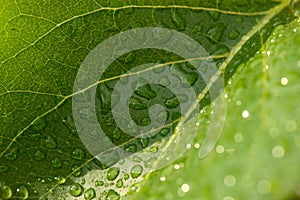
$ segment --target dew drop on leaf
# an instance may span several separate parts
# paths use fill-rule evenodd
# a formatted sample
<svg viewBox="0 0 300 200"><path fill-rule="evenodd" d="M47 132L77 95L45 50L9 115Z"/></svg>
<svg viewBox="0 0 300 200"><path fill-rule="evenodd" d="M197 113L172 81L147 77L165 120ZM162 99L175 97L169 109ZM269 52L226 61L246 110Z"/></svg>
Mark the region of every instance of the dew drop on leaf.
<svg viewBox="0 0 300 200"><path fill-rule="evenodd" d="M91 199L95 198L96 194L94 189L92 188L90 188L86 190L84 194L84 198L87 200L91 200Z"/></svg>
<svg viewBox="0 0 300 200"><path fill-rule="evenodd" d="M19 200L20 199L27 199L28 197L28 189L23 185L19 186L16 190L16 192L15 196L17 196Z"/></svg>
<svg viewBox="0 0 300 200"><path fill-rule="evenodd" d="M169 134L170 130L170 128L162 128L160 132L158 133L163 137L164 137Z"/></svg>
<svg viewBox="0 0 300 200"><path fill-rule="evenodd" d="M60 168L62 165L62 164L61 160L57 157L55 157L52 161L51 159L51 163L52 167L56 168Z"/></svg>
<svg viewBox="0 0 300 200"><path fill-rule="evenodd" d="M143 171L143 167L140 165L136 165L134 166L133 166L130 173L132 178L137 178L141 175Z"/></svg>
<svg viewBox="0 0 300 200"><path fill-rule="evenodd" d="M85 151L82 149L79 148L75 149L72 153L72 158L79 160L82 160L85 156Z"/></svg>
<svg viewBox="0 0 300 200"><path fill-rule="evenodd" d="M166 100L165 104L169 109L177 107L179 103L179 101L177 97L173 97L173 98Z"/></svg>
<svg viewBox="0 0 300 200"><path fill-rule="evenodd" d="M38 161L44 160L46 157L45 153L39 150L35 152L34 155L34 159Z"/></svg>
<svg viewBox="0 0 300 200"><path fill-rule="evenodd" d="M77 197L81 195L83 191L83 189L81 185L77 183L73 183L70 187L70 191L69 191L72 196Z"/></svg>
<svg viewBox="0 0 300 200"><path fill-rule="evenodd" d="M62 176L56 176L58 177L54 177L54 181L55 180L58 182L56 183L60 185L65 183L66 182L66 178L65 178Z"/></svg>
<svg viewBox="0 0 300 200"><path fill-rule="evenodd" d="M106 200L119 200L120 199L120 195L115 191L111 189L110 189L107 194L106 196Z"/></svg>
<svg viewBox="0 0 300 200"><path fill-rule="evenodd" d="M116 183L116 187L119 188L121 188L123 186L123 182L122 179L119 179Z"/></svg>
<svg viewBox="0 0 300 200"><path fill-rule="evenodd" d="M142 110L147 109L147 105L142 102L142 100L139 100L141 99L135 97L131 97L129 101L129 106L131 109L138 110Z"/></svg>
<svg viewBox="0 0 300 200"><path fill-rule="evenodd" d="M72 165L72 169L73 173L72 175L76 177L80 176L82 172L82 169L78 167L81 167L78 165Z"/></svg>
<svg viewBox="0 0 300 200"><path fill-rule="evenodd" d="M1 198L4 199L10 199L12 195L12 192L9 186L1 186L0 189L0 200Z"/></svg>
<svg viewBox="0 0 300 200"><path fill-rule="evenodd" d="M148 98L146 99L151 99L155 97L156 97L156 93L152 90L149 84L147 84L143 86L138 88L135 93L140 96L143 97Z"/></svg>
<svg viewBox="0 0 300 200"><path fill-rule="evenodd" d="M138 140L139 144L143 147L141 148L146 148L148 146L149 142L149 138L139 138Z"/></svg>
<svg viewBox="0 0 300 200"><path fill-rule="evenodd" d="M239 34L240 33L236 30L232 30L231 32L230 30L229 36L228 34L229 39L233 40L238 38Z"/></svg>
<svg viewBox="0 0 300 200"><path fill-rule="evenodd" d="M99 187L104 185L104 182L103 181L99 181L99 180L95 182L95 187Z"/></svg>
<svg viewBox="0 0 300 200"><path fill-rule="evenodd" d="M57 146L57 144L55 140L52 136L47 136L46 140L45 141L45 146L50 149L55 149Z"/></svg>
<svg viewBox="0 0 300 200"><path fill-rule="evenodd" d="M107 179L110 181L112 181L116 179L119 174L120 170L120 169L116 167L114 167L110 168L107 172Z"/></svg>

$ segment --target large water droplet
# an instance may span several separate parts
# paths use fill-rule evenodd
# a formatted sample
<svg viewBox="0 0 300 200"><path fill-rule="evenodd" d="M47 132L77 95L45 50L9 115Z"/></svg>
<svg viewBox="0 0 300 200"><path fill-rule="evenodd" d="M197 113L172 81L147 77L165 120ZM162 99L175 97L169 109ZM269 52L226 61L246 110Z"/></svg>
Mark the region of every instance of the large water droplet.
<svg viewBox="0 0 300 200"><path fill-rule="evenodd" d="M141 99L135 97L131 97L129 101L129 107L136 110L142 110L147 109L147 105L144 103L143 103Z"/></svg>
<svg viewBox="0 0 300 200"><path fill-rule="evenodd" d="M47 136L46 140L45 141L45 146L50 149L55 149L57 146L56 140L51 136Z"/></svg>
<svg viewBox="0 0 300 200"><path fill-rule="evenodd" d="M81 195L83 191L83 189L81 185L77 183L73 183L70 188L70 191L69 191L72 196L77 197Z"/></svg>
<svg viewBox="0 0 300 200"><path fill-rule="evenodd" d="M12 195L12 192L9 186L1 186L0 189L0 198L1 196L0 200L1 198L4 199L10 199Z"/></svg>
<svg viewBox="0 0 300 200"><path fill-rule="evenodd" d="M96 194L94 189L93 188L89 188L89 189L85 191L84 196L84 197L86 200L90 200L94 198L95 198Z"/></svg>
<svg viewBox="0 0 300 200"><path fill-rule="evenodd" d="M119 168L113 167L109 169L107 173L107 179L110 181L112 181L116 179L119 174L120 170Z"/></svg>
<svg viewBox="0 0 300 200"><path fill-rule="evenodd" d="M110 189L107 194L106 196L106 200L119 200L120 199L120 195L115 191L111 189Z"/></svg>
<svg viewBox="0 0 300 200"><path fill-rule="evenodd" d="M133 166L130 173L132 178L137 178L141 175L143 171L143 167L140 165L136 165L134 166Z"/></svg>
<svg viewBox="0 0 300 200"><path fill-rule="evenodd" d="M229 36L229 39L233 40L238 38L240 33L236 30L231 30L229 33L228 38Z"/></svg>
<svg viewBox="0 0 300 200"><path fill-rule="evenodd" d="M292 0L290 4L291 9L296 17L299 17L300 15L300 0Z"/></svg>
<svg viewBox="0 0 300 200"><path fill-rule="evenodd" d="M164 137L169 134L170 130L170 128L162 128L160 132L158 133L163 137Z"/></svg>
<svg viewBox="0 0 300 200"><path fill-rule="evenodd" d="M38 161L44 160L46 157L45 153L39 150L35 152L34 155L34 159Z"/></svg>
<svg viewBox="0 0 300 200"><path fill-rule="evenodd" d="M82 160L85 156L85 151L82 149L79 148L75 149L72 153L72 158L79 160Z"/></svg>
<svg viewBox="0 0 300 200"><path fill-rule="evenodd" d="M23 185L19 186L16 190L16 194L15 194L18 199L27 199L28 197L28 189Z"/></svg>

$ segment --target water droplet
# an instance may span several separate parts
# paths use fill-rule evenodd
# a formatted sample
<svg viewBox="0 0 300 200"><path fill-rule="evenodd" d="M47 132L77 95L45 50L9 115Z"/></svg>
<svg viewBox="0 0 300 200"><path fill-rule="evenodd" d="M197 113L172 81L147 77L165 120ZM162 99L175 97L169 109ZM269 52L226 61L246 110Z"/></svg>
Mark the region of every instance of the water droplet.
<svg viewBox="0 0 300 200"><path fill-rule="evenodd" d="M295 16L298 17L300 16L300 0L292 0L290 4L291 9Z"/></svg>
<svg viewBox="0 0 300 200"><path fill-rule="evenodd" d="M225 148L221 145L218 145L216 148L216 152L222 154L220 153L224 153Z"/></svg>
<svg viewBox="0 0 300 200"><path fill-rule="evenodd" d="M120 169L116 167L114 167L110 168L107 172L107 179L110 181L112 181L116 179L119 174L120 170Z"/></svg>
<svg viewBox="0 0 300 200"><path fill-rule="evenodd" d="M78 167L81 167L78 165L72 165L72 168L71 168L73 172L73 174L72 175L76 177L80 176L82 172L82 169Z"/></svg>
<svg viewBox="0 0 300 200"><path fill-rule="evenodd" d="M235 177L231 175L226 175L228 176L225 176L224 180L224 184L228 187L233 187L236 183L236 178Z"/></svg>
<svg viewBox="0 0 300 200"><path fill-rule="evenodd" d="M297 125L295 121L288 121L285 123L285 127L287 131L291 132L296 131L297 127Z"/></svg>
<svg viewBox="0 0 300 200"><path fill-rule="evenodd" d="M38 131L43 130L45 127L46 129L47 123L47 121L43 118L38 119L33 125L33 128Z"/></svg>
<svg viewBox="0 0 300 200"><path fill-rule="evenodd" d="M242 112L242 117L244 118L248 118L250 114L249 115L249 111L245 110Z"/></svg>
<svg viewBox="0 0 300 200"><path fill-rule="evenodd" d="M238 133L234 135L234 138L235 142L239 143L243 141L243 135L239 133Z"/></svg>
<svg viewBox="0 0 300 200"><path fill-rule="evenodd" d="M271 185L269 181L265 180L262 180L258 182L257 187L258 192L262 194L267 194L269 193L271 189Z"/></svg>
<svg viewBox="0 0 300 200"><path fill-rule="evenodd" d="M214 11L207 11L210 17L215 21L217 21L220 17L220 12Z"/></svg>
<svg viewBox="0 0 300 200"><path fill-rule="evenodd" d="M94 189L92 188L90 188L86 190L84 194L84 198L87 200L91 200L91 199L95 198L96 194Z"/></svg>
<svg viewBox="0 0 300 200"><path fill-rule="evenodd" d="M114 118L112 117L110 117L105 120L107 121L105 121L107 126L112 126L114 123Z"/></svg>
<svg viewBox="0 0 300 200"><path fill-rule="evenodd" d="M276 158L280 158L284 156L285 152L284 148L280 146L275 146L272 150L272 155Z"/></svg>
<svg viewBox="0 0 300 200"><path fill-rule="evenodd" d="M55 180L58 182L56 183L60 185L65 183L66 182L66 178L65 178L62 176L56 176L58 177L54 177L54 181Z"/></svg>
<svg viewBox="0 0 300 200"><path fill-rule="evenodd" d="M125 151L132 153L133 153L137 152L137 148L136 144L130 144L125 146Z"/></svg>
<svg viewBox="0 0 300 200"><path fill-rule="evenodd" d="M144 117L146 118L143 118L141 122L141 126L146 126L150 124L151 123L151 119L148 117Z"/></svg>
<svg viewBox="0 0 300 200"><path fill-rule="evenodd" d="M170 130L170 128L162 128L160 132L158 133L163 137L164 137L169 134Z"/></svg>
<svg viewBox="0 0 300 200"><path fill-rule="evenodd" d="M61 160L57 157L56 157L52 160L51 161L52 167L56 168L60 168L62 165L62 164Z"/></svg>
<svg viewBox="0 0 300 200"><path fill-rule="evenodd" d="M170 84L170 79L169 81L168 77L164 76L159 80L159 84L165 86L169 86Z"/></svg>
<svg viewBox="0 0 300 200"><path fill-rule="evenodd" d="M234 40L238 38L240 33L236 30L231 30L228 36L230 38L228 39Z"/></svg>
<svg viewBox="0 0 300 200"><path fill-rule="evenodd" d="M185 193L189 192L190 188L190 186L188 184L184 183L183 185L182 183L181 190Z"/></svg>
<svg viewBox="0 0 300 200"><path fill-rule="evenodd" d="M223 24L218 24L216 25L215 25L209 28L207 34L208 35L214 40L218 42L222 41L221 40L222 35L223 37L223 33L226 28L227 27Z"/></svg>
<svg viewBox="0 0 300 200"><path fill-rule="evenodd" d="M177 107L179 103L179 101L177 97L173 97L173 98L166 100L165 104L169 109Z"/></svg>
<svg viewBox="0 0 300 200"><path fill-rule="evenodd" d="M15 196L19 199L27 199L28 197L28 189L23 185L19 186L16 190L16 192Z"/></svg>
<svg viewBox="0 0 300 200"><path fill-rule="evenodd" d="M124 175L124 180L128 180L129 179L129 175L127 174Z"/></svg>
<svg viewBox="0 0 300 200"><path fill-rule="evenodd" d="M85 156L85 151L83 149L77 148L79 149L76 149L73 151L71 156L73 156L71 157L78 160L82 160Z"/></svg>
<svg viewBox="0 0 300 200"><path fill-rule="evenodd" d="M151 147L150 152L152 153L156 153L158 151L158 147L154 146L155 147Z"/></svg>
<svg viewBox="0 0 300 200"><path fill-rule="evenodd" d="M143 171L143 167L140 165L136 165L131 168L131 172L130 173L132 178L137 178L141 175Z"/></svg>
<svg viewBox="0 0 300 200"><path fill-rule="evenodd" d="M282 77L281 80L281 84L284 86L288 84L288 79L286 77Z"/></svg>
<svg viewBox="0 0 300 200"><path fill-rule="evenodd" d="M83 189L81 185L77 183L73 183L70 187L70 190L69 191L72 196L77 197L81 195L83 191Z"/></svg>
<svg viewBox="0 0 300 200"><path fill-rule="evenodd" d="M116 183L116 187L119 188L121 188L123 186L123 182L122 179L119 179Z"/></svg>
<svg viewBox="0 0 300 200"><path fill-rule="evenodd" d="M143 103L141 99L135 97L131 97L129 101L129 107L132 109L138 110L142 110L147 109L147 104Z"/></svg>
<svg viewBox="0 0 300 200"><path fill-rule="evenodd" d="M152 90L149 84L145 84L147 85L144 85L138 88L138 89L134 92L138 95L145 98L150 99L154 98L156 97L156 93Z"/></svg>
<svg viewBox="0 0 300 200"><path fill-rule="evenodd" d="M4 186L6 185L0 187L0 197L4 199L10 199L12 195L12 192L9 186Z"/></svg>
<svg viewBox="0 0 300 200"><path fill-rule="evenodd" d="M138 141L140 145L141 143L142 148L146 148L148 146L149 142L149 138L139 138Z"/></svg>
<svg viewBox="0 0 300 200"><path fill-rule="evenodd" d="M99 187L104 185L104 182L103 181L99 181L99 180L95 182L95 187Z"/></svg>
<svg viewBox="0 0 300 200"><path fill-rule="evenodd" d="M34 159L38 161L44 160L46 157L45 153L39 150L35 152L34 155Z"/></svg>
<svg viewBox="0 0 300 200"><path fill-rule="evenodd" d="M120 195L115 191L112 189L110 189L107 194L106 196L106 200L119 200L120 199Z"/></svg>
<svg viewBox="0 0 300 200"><path fill-rule="evenodd" d="M3 172L7 171L8 169L9 168L5 165L0 165L0 173Z"/></svg>
<svg viewBox="0 0 300 200"><path fill-rule="evenodd" d="M56 140L51 136L47 136L46 140L45 141L45 146L50 149L55 149L57 146Z"/></svg>

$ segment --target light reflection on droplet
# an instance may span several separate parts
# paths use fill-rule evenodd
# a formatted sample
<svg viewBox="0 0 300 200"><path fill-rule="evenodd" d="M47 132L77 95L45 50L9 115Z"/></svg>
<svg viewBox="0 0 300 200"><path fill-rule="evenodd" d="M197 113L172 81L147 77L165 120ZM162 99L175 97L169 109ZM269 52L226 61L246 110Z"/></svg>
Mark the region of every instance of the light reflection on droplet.
<svg viewBox="0 0 300 200"><path fill-rule="evenodd" d="M281 80L281 84L285 86L286 85L288 84L288 79L286 77L282 77Z"/></svg>
<svg viewBox="0 0 300 200"><path fill-rule="evenodd" d="M248 118L249 116L250 115L248 110L244 110L242 113L242 117L244 118Z"/></svg>
<svg viewBox="0 0 300 200"><path fill-rule="evenodd" d="M166 180L166 177L162 176L161 178L160 176L160 181L162 181L162 182Z"/></svg>
<svg viewBox="0 0 300 200"><path fill-rule="evenodd" d="M257 185L257 189L260 194L267 194L269 193L271 189L271 185L269 181L265 180L260 180L262 181L259 181Z"/></svg>
<svg viewBox="0 0 300 200"><path fill-rule="evenodd" d="M234 138L235 142L239 143L243 141L243 135L239 133L238 133L234 135Z"/></svg>
<svg viewBox="0 0 300 200"><path fill-rule="evenodd" d="M218 145L216 148L216 152L222 154L220 153L224 153L224 149L225 150L223 146L222 145Z"/></svg>
<svg viewBox="0 0 300 200"><path fill-rule="evenodd" d="M176 164L174 165L174 169L178 170L179 168L180 170L180 165Z"/></svg>
<svg viewBox="0 0 300 200"><path fill-rule="evenodd" d="M278 158L280 158L284 156L285 152L284 148L280 146L276 146L272 149L272 153L273 157Z"/></svg>
<svg viewBox="0 0 300 200"><path fill-rule="evenodd" d="M194 146L196 149L200 148L200 144L199 143L195 143Z"/></svg>
<svg viewBox="0 0 300 200"><path fill-rule="evenodd" d="M292 132L296 130L297 129L297 125L295 121L288 121L285 123L285 127L287 131Z"/></svg>
<svg viewBox="0 0 300 200"><path fill-rule="evenodd" d="M233 187L236 183L236 178L235 177L231 175L228 175L224 177L224 184L228 187Z"/></svg>
<svg viewBox="0 0 300 200"><path fill-rule="evenodd" d="M191 187L187 184L185 183L181 186L181 190L185 193L189 192L190 188Z"/></svg>
<svg viewBox="0 0 300 200"><path fill-rule="evenodd" d="M226 196L222 199L225 200L233 200L235 199L231 196Z"/></svg>

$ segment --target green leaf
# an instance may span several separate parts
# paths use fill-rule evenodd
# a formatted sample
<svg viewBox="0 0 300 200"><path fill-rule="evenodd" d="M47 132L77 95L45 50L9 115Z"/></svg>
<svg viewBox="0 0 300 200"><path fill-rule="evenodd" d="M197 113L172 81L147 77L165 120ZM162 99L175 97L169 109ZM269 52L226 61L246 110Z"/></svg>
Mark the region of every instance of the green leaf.
<svg viewBox="0 0 300 200"><path fill-rule="evenodd" d="M300 180L299 167L300 163L299 156L300 145L299 124L300 110L298 106L299 96L297 92L300 88L300 53L299 49L300 41L300 20L298 19L285 26L278 26L258 53L246 64L240 65L237 71L229 81L228 86L224 94L227 102L227 114L223 133L214 151L206 158L198 161L198 148L202 141L197 137L191 147L182 159L160 171L155 172L145 178L144 182L137 186L138 192L128 196L128 199L139 199L146 196L150 199L157 199L162 197L166 199L275 199L299 199L299 186ZM201 120L206 121L207 116L203 115ZM198 135L205 134L202 129Z"/></svg>
<svg viewBox="0 0 300 200"><path fill-rule="evenodd" d="M55 199L76 197L117 199L126 194L132 185L142 180L144 171L138 158L134 158L137 164L126 172L111 168L100 162L86 149L78 134L72 111L72 98L78 94L73 91L76 75L83 61L98 44L119 33L136 28L151 27L160 27L176 30L194 39L205 49L219 68L219 72L223 74L226 81L232 76L239 65L248 61L259 50L276 26L287 23L295 18L293 13L298 13L297 2L290 9L288 1L238 1L234 0L224 1L153 1L149 2L140 0L128 1L81 0L77 1L36 1L30 0L18 1L2 0L0 7L0 125L0 198L38 199L43 198ZM137 124L147 126L150 122L146 105L152 105L156 103L165 104L169 110L162 118L167 116L170 123L159 135L146 139L137 138L126 135L117 127L110 111L111 107L110 103L112 90L116 83L125 73L142 64L153 63L173 70L185 77L199 96L202 108L210 103L209 98L202 98L209 89L201 77L197 77L188 62L178 55L166 51L154 49L144 49L127 53L116 60L95 83L97 87L96 106L98 121L116 146L123 147L128 152L142 151L148 148L155 152L155 145L162 141L176 137L175 128L181 116L177 98L170 91L160 86L150 84L139 88L130 99L130 114ZM190 168L198 167L200 161L195 157ZM111 158L113 163L118 161L121 166L122 160ZM238 94L238 90L231 93ZM156 182L151 180L149 184Z"/></svg>

